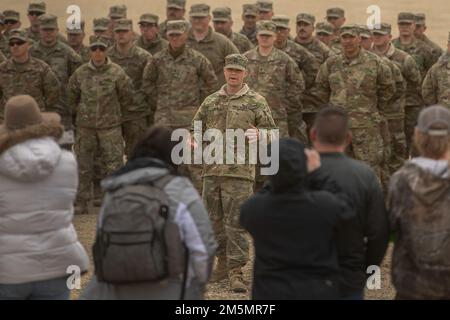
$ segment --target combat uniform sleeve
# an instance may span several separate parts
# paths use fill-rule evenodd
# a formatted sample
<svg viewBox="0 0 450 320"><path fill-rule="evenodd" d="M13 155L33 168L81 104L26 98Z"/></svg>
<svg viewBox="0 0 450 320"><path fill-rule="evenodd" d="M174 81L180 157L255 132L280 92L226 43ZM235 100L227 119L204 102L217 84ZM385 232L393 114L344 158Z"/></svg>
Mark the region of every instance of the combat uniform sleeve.
<svg viewBox="0 0 450 320"><path fill-rule="evenodd" d="M258 102L259 109L258 107L255 117L255 126L259 129L263 129L267 130L266 134L267 134L266 138L268 142L272 141L272 138L278 138L279 140L279 135L276 137L271 134L272 133L271 129L275 129L276 127L275 121L273 119L271 111L269 106L266 100L262 97Z"/></svg>
<svg viewBox="0 0 450 320"><path fill-rule="evenodd" d="M61 117L65 116L66 111L64 107L60 103L61 93L62 89L61 84L53 71L48 66L44 72L43 79L43 95L45 98L46 110L52 112L58 113Z"/></svg>
<svg viewBox="0 0 450 320"><path fill-rule="evenodd" d="M144 69L143 73L142 88L143 91L146 96L147 104L150 106L151 110L150 118L152 119L152 124L154 121L154 114L156 110L157 104L157 91L158 71L155 59L152 57L149 61Z"/></svg>
<svg viewBox="0 0 450 320"><path fill-rule="evenodd" d="M206 123L207 117L206 117L208 101L208 97L201 105L197 111L191 123L191 125L190 132L192 136L194 133L194 125L195 121L201 121L202 125L202 132L205 132L206 130Z"/></svg>
<svg viewBox="0 0 450 320"><path fill-rule="evenodd" d="M326 104L329 102L330 98L331 90L329 82L329 73L327 61L320 66L319 71L316 77L315 84L315 94L316 96L322 104Z"/></svg>
<svg viewBox="0 0 450 320"><path fill-rule="evenodd" d="M128 76L122 69L121 75L120 73L116 84L116 88L120 105L121 107L122 117L126 119L131 118L133 114L137 112L133 93L134 93L132 80Z"/></svg>
<svg viewBox="0 0 450 320"><path fill-rule="evenodd" d="M79 77L79 73L75 72L69 79L69 82L67 88L67 93L69 109L71 113L73 122L74 124L75 122L77 112L77 108L80 101L81 95L81 91Z"/></svg>
<svg viewBox="0 0 450 320"><path fill-rule="evenodd" d="M406 80L411 83L411 84L413 88L411 89L417 92L421 92L421 88L422 80L420 70L416 62L412 57L408 55L405 59L404 66L402 72Z"/></svg>
<svg viewBox="0 0 450 320"><path fill-rule="evenodd" d="M423 82L422 87L422 95L425 105L428 106L434 105L438 103L437 90L437 84L436 79L434 75L434 71L435 69L433 66L428 72Z"/></svg>
<svg viewBox="0 0 450 320"><path fill-rule="evenodd" d="M69 76L71 76L83 63L82 59L80 55L73 51L72 50L69 56L69 62L68 60L69 65L69 69L68 67L69 72Z"/></svg>
<svg viewBox="0 0 450 320"><path fill-rule="evenodd" d="M389 67L385 63L380 60L378 67L377 81L378 87L378 106L379 110L383 115L387 113L389 108L391 100L394 95L396 88L395 82L391 71Z"/></svg>
<svg viewBox="0 0 450 320"><path fill-rule="evenodd" d="M224 58L229 55L232 54L238 54L240 53L237 47L233 44L231 40L226 39L224 42L223 47L224 53L223 51L223 56Z"/></svg>
<svg viewBox="0 0 450 320"><path fill-rule="evenodd" d="M286 67L286 98L288 101L287 110L286 108L289 134L290 136L298 139L306 143L307 142L306 127L302 117L303 107L301 99L305 88L305 82L303 76L295 62L290 57Z"/></svg>
<svg viewBox="0 0 450 320"><path fill-rule="evenodd" d="M309 89L315 86L315 79L319 70L320 66L319 62L318 61L315 57L315 56L305 50L304 54L304 58L300 61L299 68L303 71L306 89Z"/></svg>
<svg viewBox="0 0 450 320"><path fill-rule="evenodd" d="M198 70L199 74L199 78L201 79L202 84L200 87L200 96L201 102L208 96L214 92L218 84L218 80L213 69L212 65L206 57L202 57Z"/></svg>

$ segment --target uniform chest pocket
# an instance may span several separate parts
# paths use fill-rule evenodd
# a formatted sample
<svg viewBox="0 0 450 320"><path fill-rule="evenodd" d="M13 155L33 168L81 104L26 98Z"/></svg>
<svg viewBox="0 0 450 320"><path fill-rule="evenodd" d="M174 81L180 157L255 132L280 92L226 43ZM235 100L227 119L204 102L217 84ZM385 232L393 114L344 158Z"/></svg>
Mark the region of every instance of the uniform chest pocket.
<svg viewBox="0 0 450 320"><path fill-rule="evenodd" d="M239 129L239 128L244 130L249 129L255 124L255 115L252 109L256 106L248 105L240 105L238 106L232 106L228 109L227 116L227 128L235 129Z"/></svg>

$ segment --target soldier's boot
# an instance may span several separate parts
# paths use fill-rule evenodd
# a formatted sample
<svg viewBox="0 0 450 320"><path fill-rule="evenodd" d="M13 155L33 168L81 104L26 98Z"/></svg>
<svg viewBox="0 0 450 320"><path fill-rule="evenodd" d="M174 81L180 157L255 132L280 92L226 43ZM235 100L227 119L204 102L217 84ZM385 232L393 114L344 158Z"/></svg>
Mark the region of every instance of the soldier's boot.
<svg viewBox="0 0 450 320"><path fill-rule="evenodd" d="M76 215L89 214L87 202L79 201L75 203L74 214Z"/></svg>
<svg viewBox="0 0 450 320"><path fill-rule="evenodd" d="M240 268L235 268L237 269L234 269L229 272L230 290L235 293L246 293L248 289L246 284L243 278L242 272Z"/></svg>
<svg viewBox="0 0 450 320"><path fill-rule="evenodd" d="M228 276L227 261L226 257L219 256L217 260L217 262L216 266L213 271L212 275L210 279L210 282L218 282L223 280L227 278Z"/></svg>

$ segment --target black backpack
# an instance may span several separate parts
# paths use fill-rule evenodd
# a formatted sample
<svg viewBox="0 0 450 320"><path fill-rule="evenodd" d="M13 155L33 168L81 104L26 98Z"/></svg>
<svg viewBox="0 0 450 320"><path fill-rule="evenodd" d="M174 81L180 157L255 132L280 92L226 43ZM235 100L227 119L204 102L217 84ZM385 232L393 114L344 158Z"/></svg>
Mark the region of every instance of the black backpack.
<svg viewBox="0 0 450 320"><path fill-rule="evenodd" d="M184 290L187 273L187 249L181 240L179 227L169 216L169 200L163 189L174 176L167 175L158 179L152 183L135 185L129 185L107 192L101 207L96 238L93 249L95 272L98 281L114 284L125 284L145 282L155 282L165 279L183 277L182 299L184 295Z"/></svg>

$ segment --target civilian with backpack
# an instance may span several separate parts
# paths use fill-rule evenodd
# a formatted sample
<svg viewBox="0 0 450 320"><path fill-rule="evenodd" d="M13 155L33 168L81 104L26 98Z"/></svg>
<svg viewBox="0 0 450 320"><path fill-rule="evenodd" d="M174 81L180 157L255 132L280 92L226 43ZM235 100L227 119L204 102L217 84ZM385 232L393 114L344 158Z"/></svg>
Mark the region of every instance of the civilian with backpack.
<svg viewBox="0 0 450 320"><path fill-rule="evenodd" d="M106 193L99 215L96 238L93 250L95 266L95 275L81 296L82 299L203 299L205 285L209 278L216 248L216 244L208 216L201 199L194 187L188 179L177 174L177 166L171 161L171 151L177 142L171 140L172 129L160 127L153 127L147 131L136 145L128 162L125 166L101 182Z"/></svg>
<svg viewBox="0 0 450 320"><path fill-rule="evenodd" d="M391 226L396 233L396 240L392 260L392 280L397 292L396 299L450 299L450 172L449 168L450 152L450 112L447 108L440 106L431 106L421 111L414 135L414 142L420 155L405 164L400 170L395 173L390 182L388 202Z"/></svg>

